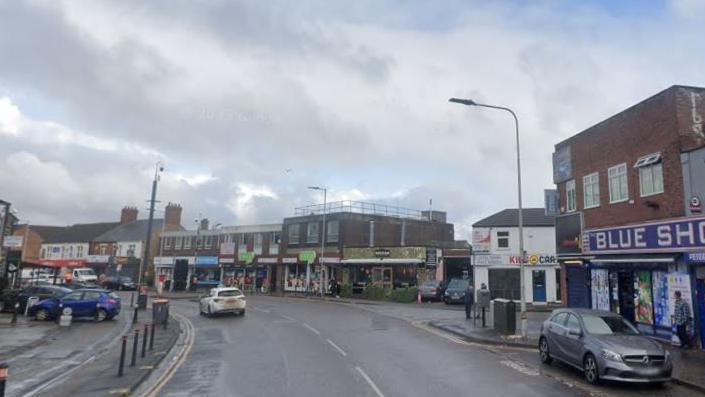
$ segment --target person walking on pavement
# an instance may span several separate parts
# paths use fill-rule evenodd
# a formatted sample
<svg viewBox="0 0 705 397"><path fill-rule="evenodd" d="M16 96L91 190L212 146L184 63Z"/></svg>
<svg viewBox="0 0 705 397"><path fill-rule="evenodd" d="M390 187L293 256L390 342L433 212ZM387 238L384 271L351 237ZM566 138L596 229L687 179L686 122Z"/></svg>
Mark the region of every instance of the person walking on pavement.
<svg viewBox="0 0 705 397"><path fill-rule="evenodd" d="M683 300L680 291L676 291L674 295L675 297L674 319L677 329L677 335L680 341L681 348L690 348L692 347L690 339L687 333L687 326L691 318L690 309L688 303Z"/></svg>
<svg viewBox="0 0 705 397"><path fill-rule="evenodd" d="M472 318L473 314L472 310L475 302L475 292L474 287L472 282L469 282L465 292L465 309L466 319Z"/></svg>

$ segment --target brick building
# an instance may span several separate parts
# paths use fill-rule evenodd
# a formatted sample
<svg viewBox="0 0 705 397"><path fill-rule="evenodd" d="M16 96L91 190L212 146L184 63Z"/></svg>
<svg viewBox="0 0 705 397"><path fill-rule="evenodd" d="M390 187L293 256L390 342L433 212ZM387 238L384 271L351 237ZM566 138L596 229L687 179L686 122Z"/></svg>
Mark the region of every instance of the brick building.
<svg viewBox="0 0 705 397"><path fill-rule="evenodd" d="M563 300L570 306L583 306L615 311L634 321L644 332L667 338L671 338L669 309L673 303L670 298L675 290L683 290L694 305L698 328L701 323L698 309L705 308L702 294L694 294L697 289L705 289L705 272L698 259L705 250L705 220L702 216L702 201L705 197L705 137L703 133L703 118L705 114L705 88L673 86L555 145L554 162L554 177L560 201L560 215L556 220L556 245L564 276Z"/></svg>

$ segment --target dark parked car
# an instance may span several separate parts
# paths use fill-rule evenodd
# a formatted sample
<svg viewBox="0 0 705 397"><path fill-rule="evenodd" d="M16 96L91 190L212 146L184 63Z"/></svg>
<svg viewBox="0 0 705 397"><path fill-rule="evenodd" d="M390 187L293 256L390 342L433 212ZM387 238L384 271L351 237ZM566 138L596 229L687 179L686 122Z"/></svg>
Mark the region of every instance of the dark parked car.
<svg viewBox="0 0 705 397"><path fill-rule="evenodd" d="M457 303L464 303L464 300L467 288L469 284L469 279L451 279L446 289L444 294L443 299L446 304Z"/></svg>
<svg viewBox="0 0 705 397"><path fill-rule="evenodd" d="M20 304L18 310L20 312L24 312L27 302L30 297L38 297L40 301L49 298L59 297L71 291L70 289L57 285L32 285L19 290L10 290L3 293L2 300L0 300L0 311L11 311L16 302Z"/></svg>
<svg viewBox="0 0 705 397"><path fill-rule="evenodd" d="M419 288L419 292L422 300L441 300L443 296L441 288L441 281L437 280L430 280L432 281L427 281L421 284Z"/></svg>
<svg viewBox="0 0 705 397"><path fill-rule="evenodd" d="M72 290L83 289L100 289L100 287L95 284L77 281L71 281L73 282L61 284L61 286L68 288Z"/></svg>
<svg viewBox="0 0 705 397"><path fill-rule="evenodd" d="M593 384L598 383L601 379L628 382L645 382L662 383L670 380L672 372L672 363L668 351L660 344L640 334L634 326L618 314L602 311L583 309L558 309L553 311L551 317L542 324L539 345L539 351L542 362L548 364L555 358L582 371L587 382Z"/></svg>
<svg viewBox="0 0 705 397"><path fill-rule="evenodd" d="M136 290L136 284L130 277L122 276L107 276L103 282L103 287L107 289L120 290Z"/></svg>
<svg viewBox="0 0 705 397"><path fill-rule="evenodd" d="M120 297L116 293L101 289L78 289L70 292L59 298L52 298L44 300L33 306L29 309L28 314L38 320L47 320L54 319L60 316L63 308L71 308L73 317L90 317L94 318L98 321L109 320L119 314L121 307Z"/></svg>

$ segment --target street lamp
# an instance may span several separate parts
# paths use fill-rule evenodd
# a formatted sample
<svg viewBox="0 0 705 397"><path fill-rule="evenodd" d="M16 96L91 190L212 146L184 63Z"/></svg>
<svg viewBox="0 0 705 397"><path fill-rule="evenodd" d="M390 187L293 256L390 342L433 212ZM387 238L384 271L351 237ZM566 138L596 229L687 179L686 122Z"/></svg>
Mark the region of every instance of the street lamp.
<svg viewBox="0 0 705 397"><path fill-rule="evenodd" d="M456 103L468 106L475 106L501 110L508 112L513 116L515 123L516 147L517 171L518 212L519 243L520 259L520 289L521 323L521 333L523 338L527 338L527 318L525 292L525 276L524 272L525 258L524 247L523 224L522 193L520 150L519 127L518 119L514 111L509 108L500 106L478 103L470 99L450 98L448 102Z"/></svg>
<svg viewBox="0 0 705 397"><path fill-rule="evenodd" d="M324 198L323 207L322 227L321 238L321 250L319 260L321 268L322 274L324 269L323 260L323 256L325 248L326 218L327 196L327 188L323 187L315 186L309 186L308 189L313 190L323 191ZM321 284L320 288L322 297L324 294L324 290L327 280L321 277ZM310 272L307 272L307 282L310 283ZM327 273L326 276L327 279Z"/></svg>

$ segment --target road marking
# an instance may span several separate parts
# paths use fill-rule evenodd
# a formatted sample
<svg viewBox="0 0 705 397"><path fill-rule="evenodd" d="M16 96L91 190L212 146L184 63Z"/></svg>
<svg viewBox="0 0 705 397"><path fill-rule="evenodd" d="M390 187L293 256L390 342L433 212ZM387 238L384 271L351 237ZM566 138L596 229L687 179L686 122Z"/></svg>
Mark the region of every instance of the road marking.
<svg viewBox="0 0 705 397"><path fill-rule="evenodd" d="M354 367L366 381L374 391L377 395L379 397L384 397L384 395L368 375L358 366Z"/></svg>
<svg viewBox="0 0 705 397"><path fill-rule="evenodd" d="M322 335L319 333L321 332L316 329L312 327L306 323L303 323L301 324L315 334L319 336Z"/></svg>
<svg viewBox="0 0 705 397"><path fill-rule="evenodd" d="M94 355L89 358L85 360L81 363L71 368L64 372L60 375L41 385L23 395L27 397L32 396L44 390L48 387L62 381L62 380L66 378L82 366L94 360L98 356Z"/></svg>
<svg viewBox="0 0 705 397"><path fill-rule="evenodd" d="M280 314L281 317L287 320L294 322L296 321L295 319L289 316L282 314Z"/></svg>
<svg viewBox="0 0 705 397"><path fill-rule="evenodd" d="M532 376L538 376L539 372L536 370L527 366L522 363L508 360L504 360L499 362L500 363L521 373L525 375Z"/></svg>
<svg viewBox="0 0 705 397"><path fill-rule="evenodd" d="M182 349L179 352L173 359L172 363L155 383L151 385L147 391L141 395L144 397L151 397L156 396L185 361L195 341L195 330L191 321L183 315L174 312L173 315L180 323L185 325L185 342Z"/></svg>
<svg viewBox="0 0 705 397"><path fill-rule="evenodd" d="M327 343L328 343L335 349L343 356L347 356L347 353L341 348L332 341L330 339L326 339Z"/></svg>

